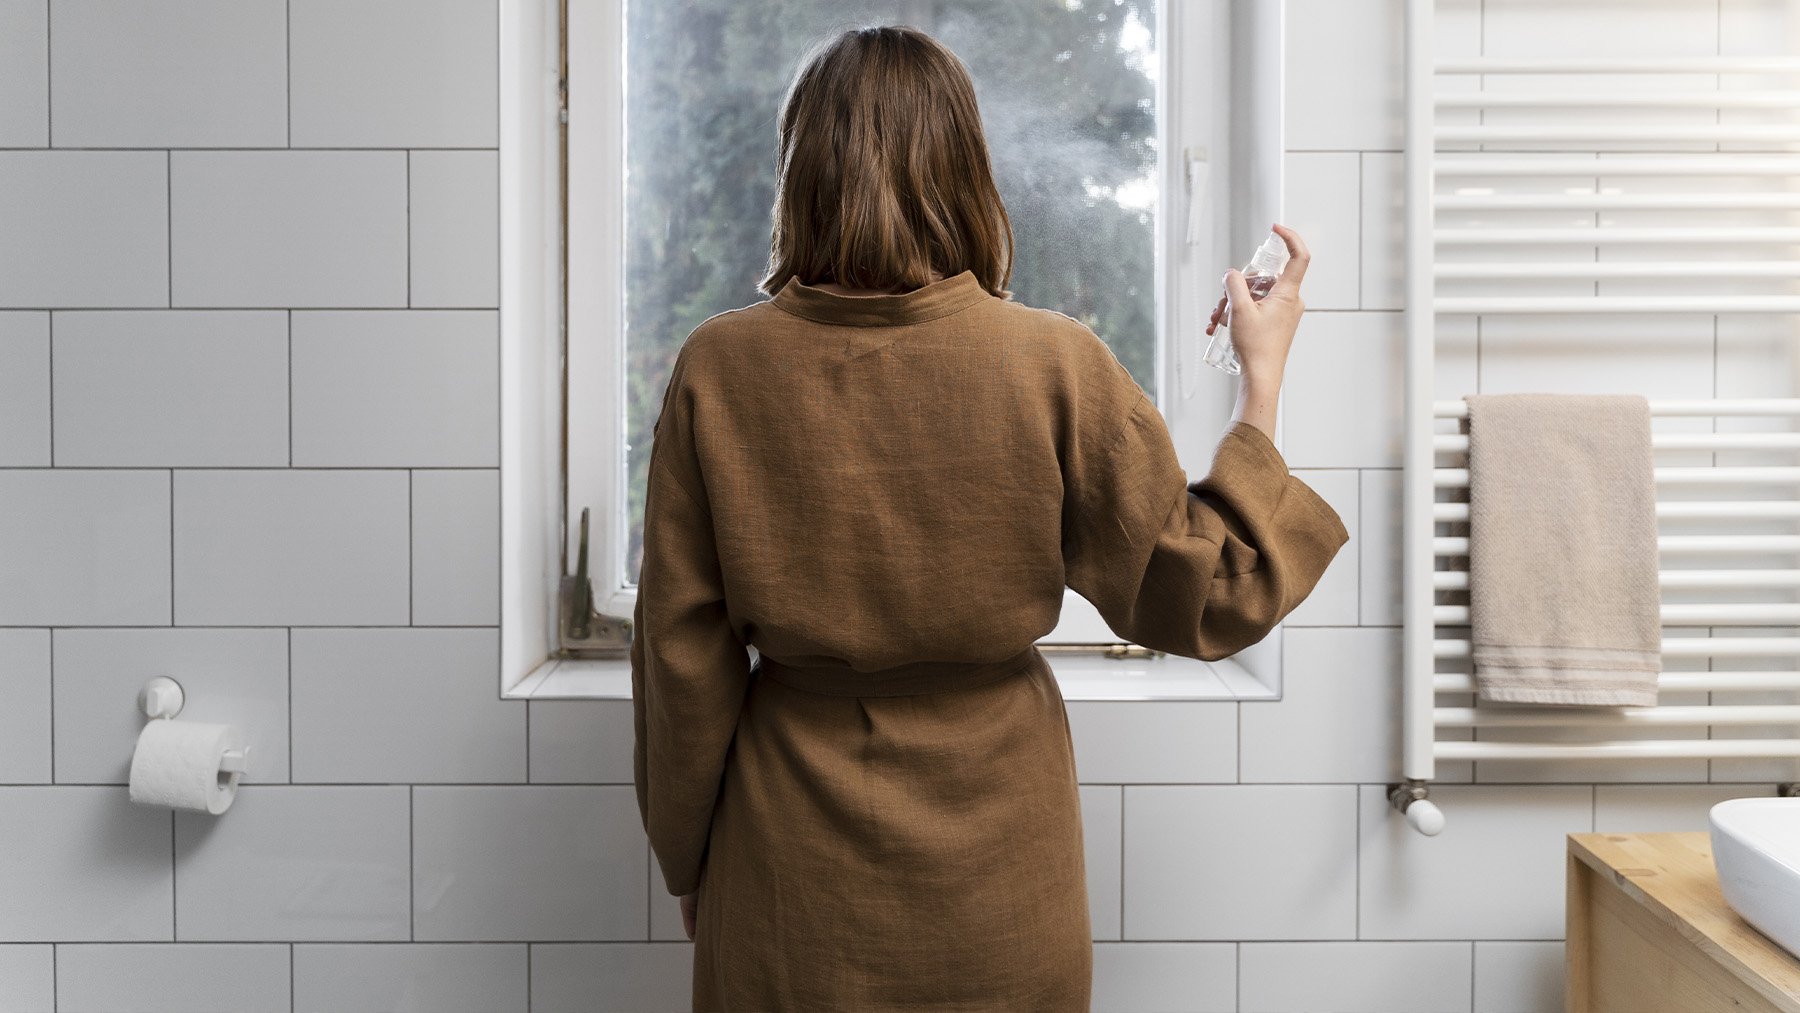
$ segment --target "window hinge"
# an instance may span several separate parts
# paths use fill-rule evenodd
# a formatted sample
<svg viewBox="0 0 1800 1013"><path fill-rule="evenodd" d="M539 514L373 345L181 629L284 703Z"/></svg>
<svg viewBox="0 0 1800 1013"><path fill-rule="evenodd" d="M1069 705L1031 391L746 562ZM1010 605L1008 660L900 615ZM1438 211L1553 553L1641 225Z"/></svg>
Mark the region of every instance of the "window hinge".
<svg viewBox="0 0 1800 1013"><path fill-rule="evenodd" d="M619 658L629 656L633 626L631 618L605 615L596 611L588 569L589 509L584 507L581 514L576 574L561 576L558 597L558 623L561 657Z"/></svg>

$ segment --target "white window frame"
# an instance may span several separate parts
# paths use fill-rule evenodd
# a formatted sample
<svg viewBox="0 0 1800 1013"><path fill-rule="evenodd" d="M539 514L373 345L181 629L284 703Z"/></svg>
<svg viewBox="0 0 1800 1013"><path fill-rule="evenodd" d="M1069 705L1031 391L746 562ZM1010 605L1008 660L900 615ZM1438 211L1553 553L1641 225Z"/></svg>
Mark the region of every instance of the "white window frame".
<svg viewBox="0 0 1800 1013"><path fill-rule="evenodd" d="M623 510L601 508L626 502L623 253L623 0L567 0L568 274L566 363L560 362L562 316L558 25L560 0L501 0L502 66L503 482L502 695L510 697L630 697L626 660L558 660L556 655L556 582L575 567L577 527L583 506L590 506L589 567L595 606L603 615L632 616L636 590L621 581L627 534ZM1161 0L1157 35L1160 198L1156 215L1157 394L1183 467L1195 478L1204 473L1232 408L1233 380L1201 363L1203 329L1230 257L1254 246L1281 212L1283 2L1244 0L1199 4ZM1279 699L1280 629L1260 644L1214 664L1180 657L1110 657L1095 649L1050 654L1066 699ZM1119 642L1087 600L1068 590L1060 625L1041 645L1111 645ZM1187 153L1203 158L1207 152L1228 152L1228 159L1208 161L1199 194L1188 195ZM1199 201L1202 243L1186 244L1190 199ZM1236 88L1259 102L1212 101ZM566 436L561 411L565 367L568 393Z"/></svg>

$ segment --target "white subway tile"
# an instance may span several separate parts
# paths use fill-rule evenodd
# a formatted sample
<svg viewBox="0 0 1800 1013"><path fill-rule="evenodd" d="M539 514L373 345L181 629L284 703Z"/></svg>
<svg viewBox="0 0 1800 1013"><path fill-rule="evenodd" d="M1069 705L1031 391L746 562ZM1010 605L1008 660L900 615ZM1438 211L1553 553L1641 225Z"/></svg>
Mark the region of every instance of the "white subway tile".
<svg viewBox="0 0 1800 1013"><path fill-rule="evenodd" d="M1593 831L1592 789L1587 786L1538 785L1506 786L1433 784L1431 799L1445 812L1446 826L1436 837L1422 835L1388 804L1385 784L1361 785L1359 939L1559 939L1564 931L1566 834Z"/></svg>
<svg viewBox="0 0 1800 1013"><path fill-rule="evenodd" d="M500 621L500 477L498 469L464 470L432 469L412 472L412 584L413 622L422 625L494 625Z"/></svg>
<svg viewBox="0 0 1800 1013"><path fill-rule="evenodd" d="M1360 306L1370 310L1398 310L1404 308L1404 284L1406 261L1404 246L1406 196L1402 153L1364 152L1360 154L1361 164L1360 208L1361 228Z"/></svg>
<svg viewBox="0 0 1800 1013"><path fill-rule="evenodd" d="M230 469L175 471L175 548L176 622L182 625L400 625L408 623L408 480L404 471Z"/></svg>
<svg viewBox="0 0 1800 1013"><path fill-rule="evenodd" d="M46 466L51 464L50 368L49 313L17 311L0 313L0 467Z"/></svg>
<svg viewBox="0 0 1800 1013"><path fill-rule="evenodd" d="M1795 29L1794 12L1787 0L1718 0L1719 22L1719 52L1724 55L1741 56L1790 56L1793 50Z"/></svg>
<svg viewBox="0 0 1800 1013"><path fill-rule="evenodd" d="M1349 939L1356 935L1356 786L1344 785L1178 786L1127 786L1124 791L1125 940Z"/></svg>
<svg viewBox="0 0 1800 1013"><path fill-rule="evenodd" d="M417 307L497 307L499 278L498 229L498 154L493 151L419 151L410 152L410 305Z"/></svg>
<svg viewBox="0 0 1800 1013"><path fill-rule="evenodd" d="M51 733L51 632L46 629L0 629L0 686L4 691L7 705L0 709L0 784L41 784L50 782L52 771Z"/></svg>
<svg viewBox="0 0 1800 1013"><path fill-rule="evenodd" d="M1550 393L1634 393L1654 398L1708 398L1713 396L1713 318L1697 314L1590 314L1580 318L1528 315L1484 317L1481 323L1480 388L1483 393L1539 392Z"/></svg>
<svg viewBox="0 0 1800 1013"><path fill-rule="evenodd" d="M1101 701L1076 701L1065 703L1075 749L1078 777L1083 784L1228 782L1236 780L1236 702L1187 701L1149 702Z"/></svg>
<svg viewBox="0 0 1800 1013"><path fill-rule="evenodd" d="M171 156L173 305L185 307L404 307L407 287L406 156L402 151L174 151Z"/></svg>
<svg viewBox="0 0 1800 1013"><path fill-rule="evenodd" d="M48 145L48 3L37 0L0 0L0 147L44 147Z"/></svg>
<svg viewBox="0 0 1800 1013"><path fill-rule="evenodd" d="M168 153L161 151L42 151L0 151L0 233L0 307L41 308L68 307L149 307L170 305Z"/></svg>
<svg viewBox="0 0 1800 1013"><path fill-rule="evenodd" d="M1285 9L1285 146L1290 150L1399 149L1401 142L1403 90L1403 9L1399 0L1290 0Z"/></svg>
<svg viewBox="0 0 1800 1013"><path fill-rule="evenodd" d="M1398 779L1400 696L1399 670L1400 630L1377 628L1313 628L1286 628L1283 661L1283 698L1278 701L1246 701L1241 704L1241 781L1245 782L1382 782Z"/></svg>
<svg viewBox="0 0 1800 1013"><path fill-rule="evenodd" d="M280 311L152 311L65 311L54 314L55 436L57 465L100 466L285 466L288 462L288 315Z"/></svg>
<svg viewBox="0 0 1800 1013"><path fill-rule="evenodd" d="M1313 1013L1320 1010L1367 1010L1385 1013L1442 1013L1471 1010L1472 945L1466 942L1246 942L1239 945L1239 1008L1264 1013Z"/></svg>
<svg viewBox="0 0 1800 1013"><path fill-rule="evenodd" d="M300 466L497 467L499 462L498 314L488 310L410 310L406 311L296 312L293 316L293 464Z"/></svg>
<svg viewBox="0 0 1800 1013"><path fill-rule="evenodd" d="M409 867L408 786L404 785L325 786L241 785L226 818L185 810L175 812L177 932L182 940L248 940L389 941L409 938Z"/></svg>
<svg viewBox="0 0 1800 1013"><path fill-rule="evenodd" d="M1369 469L1361 472L1360 559L1360 622L1365 625L1397 626L1402 624L1403 590L1400 575L1402 543L1402 472L1398 469Z"/></svg>
<svg viewBox="0 0 1800 1013"><path fill-rule="evenodd" d="M1564 943L1560 940L1543 942L1521 941L1475 941L1474 1013L1564 1013L1566 961Z"/></svg>
<svg viewBox="0 0 1800 1013"><path fill-rule="evenodd" d="M631 1013L653 1010L690 1009L694 957L692 944L683 939L677 943L538 943L531 945L531 1013Z"/></svg>
<svg viewBox="0 0 1800 1013"><path fill-rule="evenodd" d="M1719 0L1665 0L1649 6L1632 0L1582 0L1578 3L1544 3L1537 0L1487 0L1483 8L1483 52L1489 57L1571 57L1584 58L1680 56L1712 56L1718 51Z"/></svg>
<svg viewBox="0 0 1800 1013"><path fill-rule="evenodd" d="M498 143L497 0L404 0L379 4L350 0L292 0L290 14L292 144L297 147L495 147Z"/></svg>
<svg viewBox="0 0 1800 1013"><path fill-rule="evenodd" d="M377 1009L394 1013L490 1013L501 1010L525 1010L528 996L528 947L523 944L300 944L293 947L294 1009L314 1013L357 1013Z"/></svg>
<svg viewBox="0 0 1800 1013"><path fill-rule="evenodd" d="M1090 903L1090 921L1095 940L1118 940L1121 936L1122 869L1122 787L1108 786L1081 786L1080 801L1084 832L1085 871Z"/></svg>
<svg viewBox="0 0 1800 1013"><path fill-rule="evenodd" d="M283 0L163 0L153 4L52 4L51 43L54 145L65 147L285 147L287 94L286 12Z"/></svg>
<svg viewBox="0 0 1800 1013"><path fill-rule="evenodd" d="M1298 152L1285 155L1282 223L1299 232L1312 257L1301 289L1304 305L1311 310L1358 309L1360 304L1360 156L1355 152Z"/></svg>
<svg viewBox="0 0 1800 1013"><path fill-rule="evenodd" d="M546 699L529 701L530 780L535 783L600 783L633 784L634 713L631 700L585 699Z"/></svg>
<svg viewBox="0 0 1800 1013"><path fill-rule="evenodd" d="M167 625L170 621L170 477L167 471L60 469L0 471L0 543L0 625Z"/></svg>
<svg viewBox="0 0 1800 1013"><path fill-rule="evenodd" d="M650 904L650 940L657 941L684 942L688 939L680 911L679 898L656 886L661 878L653 879ZM644 844L646 862L655 869L655 859L646 837Z"/></svg>
<svg viewBox="0 0 1800 1013"><path fill-rule="evenodd" d="M1339 312L1308 310L1300 326L1288 365L1283 400L1283 452L1292 468L1399 467L1403 410L1403 319L1399 313Z"/></svg>
<svg viewBox="0 0 1800 1013"><path fill-rule="evenodd" d="M649 870L640 813L631 787L553 786L421 786L414 789L414 842L415 938L421 941L600 940L642 939L648 916Z"/></svg>
<svg viewBox="0 0 1800 1013"><path fill-rule="evenodd" d="M50 944L0 944L0 1013L40 1013L54 1008L54 947Z"/></svg>
<svg viewBox="0 0 1800 1013"><path fill-rule="evenodd" d="M174 938L170 810L131 804L125 786L17 786L0 788L0 877L0 938L16 942L57 941L65 944L75 941L170 940Z"/></svg>
<svg viewBox="0 0 1800 1013"><path fill-rule="evenodd" d="M1226 942L1176 943L1142 942L1138 943L1103 943L1095 945L1091 1009L1096 1013L1237 1013L1235 945Z"/></svg>
<svg viewBox="0 0 1800 1013"><path fill-rule="evenodd" d="M58 1013L189 1013L196 1010L230 1010L234 1013L285 1013L292 1009L289 947L280 943L200 944L186 942L120 945L66 944L56 948L57 1006Z"/></svg>
<svg viewBox="0 0 1800 1013"><path fill-rule="evenodd" d="M295 629L292 634L293 763L295 781L357 783L524 782L526 754L525 701L499 697L499 630L492 628L373 628L365 629Z"/></svg>
<svg viewBox="0 0 1800 1013"><path fill-rule="evenodd" d="M147 719L133 703L148 680L165 675L177 679L185 693L180 719L237 725L250 747L248 771L239 779L241 784L278 783L288 781L288 631L281 629L85 629L58 629L54 632L56 777L59 782L127 784L129 780L132 748Z"/></svg>
<svg viewBox="0 0 1800 1013"><path fill-rule="evenodd" d="M1718 803L1735 798L1773 796L1775 785L1763 783L1714 784L1595 785L1595 831L1605 833L1674 832L1709 831L1709 810Z"/></svg>
<svg viewBox="0 0 1800 1013"><path fill-rule="evenodd" d="M1360 494L1358 472L1351 470L1310 470L1294 469L1293 474L1305 482L1337 512L1351 535L1351 540L1339 550L1310 595L1292 611L1284 622L1287 627L1326 626L1354 626L1358 622L1360 530L1359 511Z"/></svg>

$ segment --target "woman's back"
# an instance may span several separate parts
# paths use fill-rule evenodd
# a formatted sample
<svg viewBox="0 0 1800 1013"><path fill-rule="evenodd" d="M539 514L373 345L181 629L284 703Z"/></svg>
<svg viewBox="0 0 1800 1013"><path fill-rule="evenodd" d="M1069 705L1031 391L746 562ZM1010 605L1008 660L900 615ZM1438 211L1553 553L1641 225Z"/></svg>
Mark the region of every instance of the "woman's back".
<svg viewBox="0 0 1800 1013"><path fill-rule="evenodd" d="M768 301L711 317L689 337L665 409L689 413L733 623L745 641L773 659L795 664L836 662L865 672L921 661L987 661L1016 655L1055 627L1063 598L1061 463L1084 389L1103 384L1108 399L1131 395L1136 385L1098 337L1067 316L993 297L966 272L903 295L843 296L793 282Z"/></svg>

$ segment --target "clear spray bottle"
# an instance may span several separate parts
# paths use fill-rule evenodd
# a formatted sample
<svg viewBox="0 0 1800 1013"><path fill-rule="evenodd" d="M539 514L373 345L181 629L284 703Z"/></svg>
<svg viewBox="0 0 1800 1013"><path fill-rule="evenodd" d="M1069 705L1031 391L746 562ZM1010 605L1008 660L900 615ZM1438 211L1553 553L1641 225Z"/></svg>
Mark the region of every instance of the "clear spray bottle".
<svg viewBox="0 0 1800 1013"><path fill-rule="evenodd" d="M1253 300L1260 300L1271 290L1289 259L1286 243L1279 235L1271 232L1254 254L1242 272ZM1241 374L1241 364L1228 332L1230 320L1230 308L1228 303L1204 356L1205 362L1232 375Z"/></svg>

